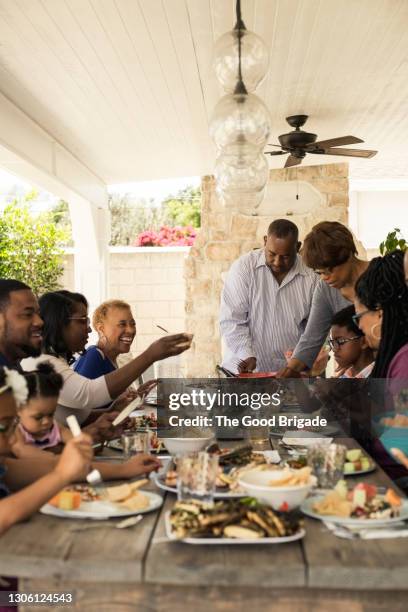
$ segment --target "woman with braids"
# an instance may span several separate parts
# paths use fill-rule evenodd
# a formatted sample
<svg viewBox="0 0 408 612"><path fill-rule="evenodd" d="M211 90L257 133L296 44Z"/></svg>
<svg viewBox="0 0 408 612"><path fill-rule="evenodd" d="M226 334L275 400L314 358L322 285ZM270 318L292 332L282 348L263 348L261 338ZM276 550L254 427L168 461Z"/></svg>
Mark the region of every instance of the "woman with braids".
<svg viewBox="0 0 408 612"><path fill-rule="evenodd" d="M355 304L356 313L354 320L363 332L370 347L377 352L374 367L370 377L408 380L408 289L405 283L403 265L404 253L398 250L381 257L374 258L370 263L366 271L358 280L355 289L356 293Z"/></svg>
<svg viewBox="0 0 408 612"><path fill-rule="evenodd" d="M403 261L405 254L401 251L397 250L382 257L373 258L367 269L357 282L355 304L356 314L354 319L365 335L368 344L376 353L375 364L370 378L385 379L385 395L381 394L384 399L383 405L389 408L391 403L395 406L399 396L408 390L408 289L405 281ZM377 461L394 481L404 489L408 489L408 471L404 465L396 462L393 458L395 444L395 430L386 426L379 439L374 441L371 451Z"/></svg>
<svg viewBox="0 0 408 612"><path fill-rule="evenodd" d="M320 280L315 289L309 318L305 329L286 367L279 372L277 376L290 378L299 376L300 372L311 367L328 335L333 317L336 313L352 304L355 296L354 287L357 280L367 268L369 263L357 257L357 250L353 236L348 228L339 222L324 221L316 224L305 238L301 252L305 264L320 275Z"/></svg>

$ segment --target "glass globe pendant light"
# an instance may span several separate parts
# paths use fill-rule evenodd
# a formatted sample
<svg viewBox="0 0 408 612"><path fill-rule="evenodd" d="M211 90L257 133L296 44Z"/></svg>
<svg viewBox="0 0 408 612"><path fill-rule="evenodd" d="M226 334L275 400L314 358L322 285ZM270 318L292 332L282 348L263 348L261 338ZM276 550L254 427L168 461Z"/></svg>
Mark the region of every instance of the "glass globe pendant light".
<svg viewBox="0 0 408 612"><path fill-rule="evenodd" d="M258 148L258 150L264 147L268 139L270 130L270 117L268 109L262 100L254 94L243 93L237 85L236 91L232 94L227 94L220 99L215 108L210 123L210 134L214 142L219 150L239 142L239 137L244 136L245 142Z"/></svg>
<svg viewBox="0 0 408 612"><path fill-rule="evenodd" d="M253 191L260 191L265 187L268 177L269 169L268 164L264 155L260 153L254 158L250 158L247 160L241 160L234 155L230 155L223 153L217 158L215 166L215 175L218 188L224 192Z"/></svg>
<svg viewBox="0 0 408 612"><path fill-rule="evenodd" d="M237 22L234 30L221 37L217 43L215 51L215 69L221 83L229 93L222 97L216 106L210 121L210 134L218 150L215 171L217 190L226 206L241 208L256 208L262 201L268 177L269 168L262 151L267 141L270 130L270 117L268 109L262 100L253 93L249 93L243 78L244 69L251 90L255 88L266 74L268 63L266 47L259 37L247 31L241 17L241 0L236 1ZM244 44L246 35L247 40L245 49Z"/></svg>
<svg viewBox="0 0 408 612"><path fill-rule="evenodd" d="M248 91L250 92L254 91L264 78L268 70L269 58L267 47L264 42L259 36L252 32L247 30L241 16L240 6L237 2L237 21L233 30L222 35L215 44L213 63L216 75L224 90L230 94L234 91L236 84L239 65L239 51L241 55L241 65L242 79Z"/></svg>

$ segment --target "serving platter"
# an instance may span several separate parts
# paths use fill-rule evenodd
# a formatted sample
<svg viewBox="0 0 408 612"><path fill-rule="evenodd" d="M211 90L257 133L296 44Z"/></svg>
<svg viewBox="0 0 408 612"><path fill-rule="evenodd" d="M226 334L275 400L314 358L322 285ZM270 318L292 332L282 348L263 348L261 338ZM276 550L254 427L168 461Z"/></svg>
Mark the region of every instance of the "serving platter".
<svg viewBox="0 0 408 612"><path fill-rule="evenodd" d="M316 512L313 508L315 504L322 501L325 496L316 494L311 496L304 501L300 508L303 513L311 518L317 519L324 522L331 522L341 525L354 526L358 526L362 528L380 527L385 527L408 519L408 501L403 498L399 516L388 518L376 518L365 519L350 517L342 517L334 515L323 515Z"/></svg>
<svg viewBox="0 0 408 612"><path fill-rule="evenodd" d="M301 529L296 533L289 536L275 537L265 537L253 539L235 538L229 538L225 537L219 538L210 538L188 537L180 539L173 534L170 521L170 510L165 515L165 530L169 541L175 541L195 545L240 545L281 544L296 541L303 538L306 533L304 529Z"/></svg>
<svg viewBox="0 0 408 612"><path fill-rule="evenodd" d="M47 515L70 519L81 519L104 520L110 518L123 518L146 513L151 512L161 507L164 499L156 493L142 490L142 494L149 498L149 506L136 510L131 510L121 507L117 504L107 501L102 500L85 502L87 501L82 501L78 509L72 510L64 510L56 507L50 504L46 504L40 508L40 512Z"/></svg>

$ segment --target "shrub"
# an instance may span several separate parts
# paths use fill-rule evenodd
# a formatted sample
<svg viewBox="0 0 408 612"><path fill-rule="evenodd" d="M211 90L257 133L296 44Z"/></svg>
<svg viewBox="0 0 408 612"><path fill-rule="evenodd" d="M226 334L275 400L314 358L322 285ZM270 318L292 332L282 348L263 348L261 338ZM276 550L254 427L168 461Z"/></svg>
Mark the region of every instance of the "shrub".
<svg viewBox="0 0 408 612"><path fill-rule="evenodd" d="M145 230L139 234L135 242L135 246L193 246L197 234L196 230L191 226L175 226L177 227L162 226L159 231L149 230Z"/></svg>

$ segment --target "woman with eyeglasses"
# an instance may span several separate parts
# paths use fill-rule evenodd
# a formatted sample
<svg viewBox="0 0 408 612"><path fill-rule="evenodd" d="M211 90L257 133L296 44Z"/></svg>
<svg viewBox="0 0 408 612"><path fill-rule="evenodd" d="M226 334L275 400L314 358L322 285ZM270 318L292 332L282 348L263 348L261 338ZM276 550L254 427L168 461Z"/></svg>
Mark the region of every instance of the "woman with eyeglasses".
<svg viewBox="0 0 408 612"><path fill-rule="evenodd" d="M75 414L80 424L85 421L93 409L108 404L122 393L150 366L156 361L170 356L179 354L191 347L192 335L182 333L163 337L153 343L140 355L125 365L95 379L89 379L75 372L70 366L75 361L74 354L81 354L84 350L91 330L88 315L88 302L82 294L65 291L45 293L39 300L41 318L44 322L43 335L43 354L38 358L26 360L23 364L27 369L35 369L38 362L49 361L65 381L60 394L55 418L64 425L69 414ZM97 430L94 435L111 435L110 424L115 418L114 413L102 415L95 423ZM106 432L101 431L101 420L108 419L105 424Z"/></svg>
<svg viewBox="0 0 408 612"><path fill-rule="evenodd" d="M372 260L364 273L357 282L355 304L356 313L354 320L364 334L370 347L376 351L376 360L371 376L377 378L399 379L408 381L408 289L405 282L403 265L404 255L402 251L397 250L382 257L377 257Z"/></svg>
<svg viewBox="0 0 408 612"><path fill-rule="evenodd" d="M374 440L371 453L380 465L401 488L408 491L408 471L405 464L404 453L408 452L408 437L404 431L386 422L402 410L406 410L406 397L408 390L408 289L405 281L403 252L397 250L382 257L374 258L356 284L356 295L355 302L356 314L354 319L364 333L370 346L377 354L371 377L380 391L380 404L385 412L374 419L374 431L378 431L379 439ZM383 387L378 379L384 379ZM400 462L395 462L394 457Z"/></svg>
<svg viewBox="0 0 408 612"><path fill-rule="evenodd" d="M357 258L357 249L353 236L348 228L339 222L326 221L316 224L305 238L301 252L303 259L307 266L315 270L321 277L314 292L311 310L307 325L286 367L279 372L277 376L290 378L299 376L301 371L310 369L328 335L333 317L336 313L352 304L355 296L354 289L356 281L368 267L368 262Z"/></svg>

